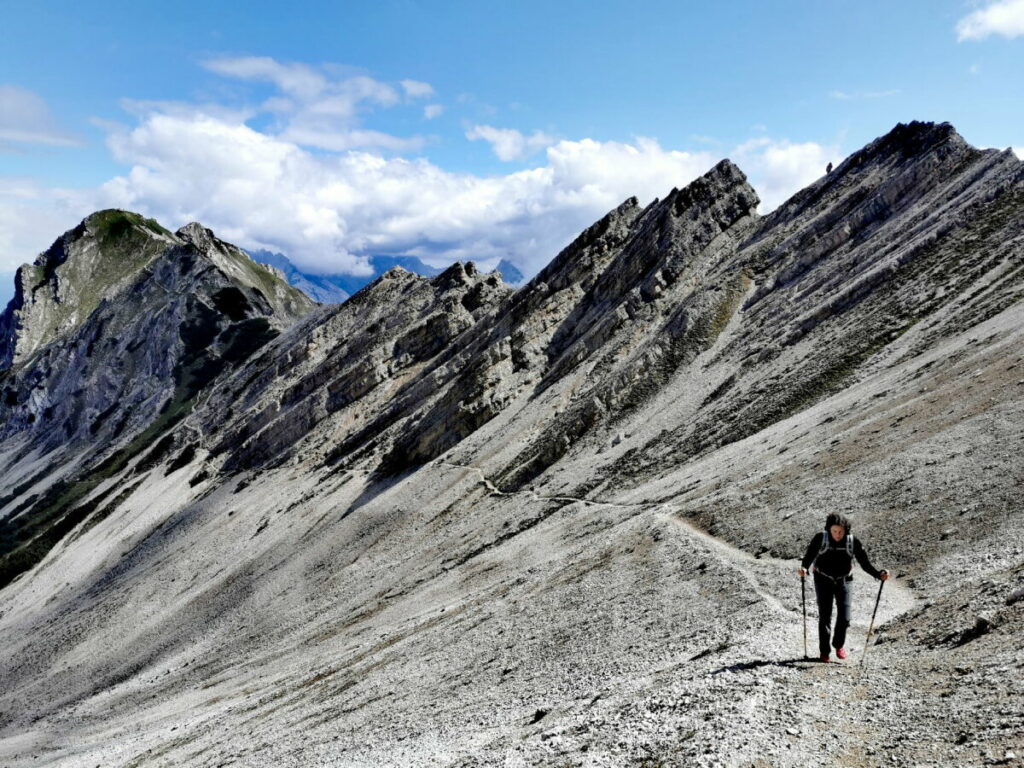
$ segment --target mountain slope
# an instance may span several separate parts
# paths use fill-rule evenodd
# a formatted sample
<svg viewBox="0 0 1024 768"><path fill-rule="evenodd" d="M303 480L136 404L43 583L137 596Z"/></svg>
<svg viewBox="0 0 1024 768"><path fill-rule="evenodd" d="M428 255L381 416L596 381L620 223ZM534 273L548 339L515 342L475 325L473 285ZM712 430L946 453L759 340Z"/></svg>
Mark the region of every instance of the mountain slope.
<svg viewBox="0 0 1024 768"><path fill-rule="evenodd" d="M84 500L106 494L40 563L0 590L0 640L4 645L0 755L11 765L563 765L567 764L760 765L980 762L1023 748L1022 564L1024 557L1021 367L1024 357L1024 165L1010 154L972 149L946 124L898 125L764 218L741 171L728 161L643 209L631 198L583 233L534 279L515 292L469 265L455 265L432 279L392 270L339 306L319 308L208 380L187 413L146 454L128 456ZM876 565L891 569L865 674L803 662L796 560L828 511L847 511ZM852 650L859 659L875 585L859 573ZM18 456L24 428L0 445L0 456Z"/></svg>
<svg viewBox="0 0 1024 768"><path fill-rule="evenodd" d="M107 210L95 213L60 238L32 264L20 266L15 279L15 295L0 319L0 368L8 368L31 352L80 326L103 299L111 297L174 240L173 236L156 222L126 211Z"/></svg>
<svg viewBox="0 0 1024 768"><path fill-rule="evenodd" d="M18 362L2 372L3 400L0 404L0 433L10 448L0 459L10 482L0 500L6 514L0 530L0 584L35 564L55 544L95 512L117 490L108 480L144 452L155 464L171 445L165 434L191 410L200 391L314 307L307 298L195 223L174 233L139 231L135 215L115 212L126 225L120 237L94 235L95 223L111 220L108 212L93 215L61 238L40 261L61 253L66 257L37 290L32 304L23 305L21 317L38 321L48 332L17 328L4 341L17 352ZM88 274L92 278L66 288L66 275ZM47 300L46 291L55 285L57 291Z"/></svg>

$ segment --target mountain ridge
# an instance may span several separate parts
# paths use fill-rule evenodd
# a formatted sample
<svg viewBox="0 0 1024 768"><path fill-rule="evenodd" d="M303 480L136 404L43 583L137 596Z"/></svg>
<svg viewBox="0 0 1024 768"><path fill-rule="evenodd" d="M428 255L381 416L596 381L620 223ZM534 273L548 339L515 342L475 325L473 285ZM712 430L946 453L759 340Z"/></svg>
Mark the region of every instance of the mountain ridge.
<svg viewBox="0 0 1024 768"><path fill-rule="evenodd" d="M300 270L283 254L262 249L248 252L253 261L279 269L290 284L298 288L319 303L332 304L342 303L359 290L394 267L399 267L416 274L432 277L441 273L443 269L429 265L415 256L370 256L368 260L372 269L372 275L360 276L341 273L316 274ZM503 258L495 268L506 283L515 284L522 282L524 277L516 267Z"/></svg>
<svg viewBox="0 0 1024 768"><path fill-rule="evenodd" d="M279 331L206 378L180 415L94 474L74 481L74 450L113 447L102 424L92 442L47 441L22 428L0 439L0 471L12 490L0 499L0 544L23 531L52 538L52 548L0 588L0 640L4 645L0 756L12 765L257 764L561 765L572 764L800 764L812 760L848 763L970 761L1016 749L1024 719L1021 648L1024 542L1021 385L1024 356L1024 164L1002 152L974 150L947 124L900 124L764 217L742 171L725 159L691 184L643 207L631 197L587 229L517 291L468 262L429 278L391 269L339 306L261 305L253 287L212 268L202 307L184 301L167 337L216 308L215 292L234 286L251 308L227 302L196 371L219 359L237 324L260 319ZM851 514L876 566L891 569L865 676L801 660L798 558L827 511ZM40 372L8 408L40 407L53 387ZM862 653L869 585L857 598L855 654ZM89 341L67 336L32 354L60 356ZM62 505L44 486L60 481L86 483ZM188 247L206 243L206 230L195 224ZM233 252L210 241L213 259Z"/></svg>

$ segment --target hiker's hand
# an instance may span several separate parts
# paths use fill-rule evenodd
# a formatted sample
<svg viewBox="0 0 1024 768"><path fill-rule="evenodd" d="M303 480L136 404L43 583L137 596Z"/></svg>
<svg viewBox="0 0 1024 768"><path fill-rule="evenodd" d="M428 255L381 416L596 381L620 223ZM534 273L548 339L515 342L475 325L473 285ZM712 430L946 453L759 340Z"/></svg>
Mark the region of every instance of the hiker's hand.
<svg viewBox="0 0 1024 768"><path fill-rule="evenodd" d="M807 575L805 569L801 568L799 570L798 568L798 573L801 578L803 578Z"/></svg>
<svg viewBox="0 0 1024 768"><path fill-rule="evenodd" d="M884 570L882 570L879 575L880 580L884 581L888 580L889 576L889 575L888 571Z"/></svg>

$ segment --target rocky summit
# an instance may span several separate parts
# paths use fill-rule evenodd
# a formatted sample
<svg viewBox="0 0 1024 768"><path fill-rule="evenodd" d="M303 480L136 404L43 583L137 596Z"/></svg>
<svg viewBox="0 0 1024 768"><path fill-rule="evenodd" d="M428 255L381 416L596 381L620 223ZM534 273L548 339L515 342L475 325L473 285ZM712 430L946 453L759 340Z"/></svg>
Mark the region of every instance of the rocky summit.
<svg viewBox="0 0 1024 768"><path fill-rule="evenodd" d="M1024 748L1024 165L1009 151L973 149L947 124L907 123L872 142L765 217L742 171L729 161L645 207L631 198L590 227L520 289L461 262L430 278L395 267L339 305L320 306L198 223L173 232L132 212L104 211L89 217L16 275L16 296L0 319L0 766L610 766L1015 765ZM848 515L873 564L893 574L884 586L858 571L847 660L825 665L805 658L799 559L829 512ZM809 589L809 650L817 648L813 589Z"/></svg>

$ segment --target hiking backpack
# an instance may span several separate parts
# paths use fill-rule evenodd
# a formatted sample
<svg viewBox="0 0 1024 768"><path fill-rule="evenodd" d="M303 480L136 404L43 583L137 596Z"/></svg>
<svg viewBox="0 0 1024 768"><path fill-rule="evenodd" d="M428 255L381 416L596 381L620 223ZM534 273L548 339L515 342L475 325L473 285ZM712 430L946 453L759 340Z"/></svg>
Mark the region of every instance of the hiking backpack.
<svg viewBox="0 0 1024 768"><path fill-rule="evenodd" d="M823 532L823 537L821 546L817 557L819 557L828 551L831 538L829 530L826 528ZM845 548L848 555L853 559L854 553L854 539L853 534L848 532L846 535L846 543Z"/></svg>

